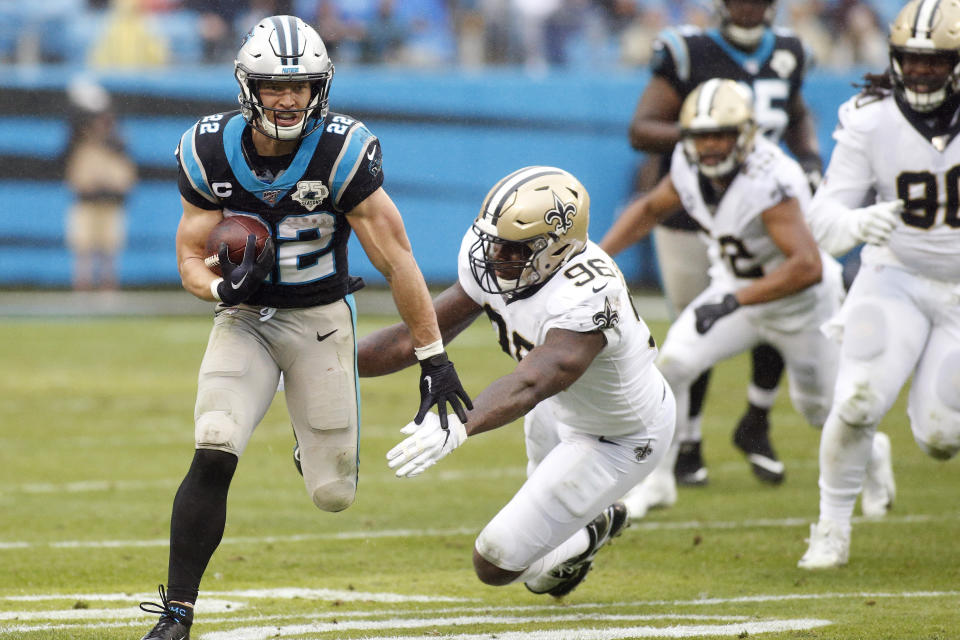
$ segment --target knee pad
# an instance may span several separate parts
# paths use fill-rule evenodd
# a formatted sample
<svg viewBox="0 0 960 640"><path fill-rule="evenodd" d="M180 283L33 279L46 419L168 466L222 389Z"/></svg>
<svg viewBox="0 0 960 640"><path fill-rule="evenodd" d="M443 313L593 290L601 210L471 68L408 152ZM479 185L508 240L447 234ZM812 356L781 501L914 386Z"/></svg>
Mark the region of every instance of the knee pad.
<svg viewBox="0 0 960 640"><path fill-rule="evenodd" d="M804 417L810 425L818 429L822 428L825 422L831 408L829 404L824 402L822 398L812 397L805 397L795 399L797 409Z"/></svg>
<svg viewBox="0 0 960 640"><path fill-rule="evenodd" d="M204 411L198 407L199 412L195 421L195 442L198 447L223 450L239 455L239 447L236 441L236 435L239 430L239 426L228 411L220 410L208 410Z"/></svg>
<svg viewBox="0 0 960 640"><path fill-rule="evenodd" d="M665 351L662 351L656 361L656 367L672 387L683 386L690 386L701 372L694 372L685 359L674 353Z"/></svg>
<svg viewBox="0 0 960 640"><path fill-rule="evenodd" d="M356 491L356 485L354 480L344 478L325 483L315 488L312 493L312 500L316 507L327 512L337 512L345 510L354 502Z"/></svg>
<svg viewBox="0 0 960 640"><path fill-rule="evenodd" d="M883 411L882 406L882 400L879 396L870 386L869 382L864 380L854 384L852 389L845 397L839 398L838 413L839 418L848 425L856 427L876 425L882 418Z"/></svg>
<svg viewBox="0 0 960 640"><path fill-rule="evenodd" d="M937 376L936 389L936 393L939 399L945 406L954 411L960 411L960 351L954 351L946 356L942 362Z"/></svg>
<svg viewBox="0 0 960 640"><path fill-rule="evenodd" d="M935 459L944 461L950 459L955 456L960 449L960 445L946 447L941 444L933 444L919 440L917 440L918 447L927 455Z"/></svg>
<svg viewBox="0 0 960 640"><path fill-rule="evenodd" d="M852 309L844 323L843 336L843 354L857 360L871 360L883 353L885 347L887 331L886 317L880 307L870 303L861 303Z"/></svg>
<svg viewBox="0 0 960 640"><path fill-rule="evenodd" d="M357 450L353 447L331 447L327 446L311 447L301 447L301 464L304 474L304 481L313 502L319 509L330 512L343 511L352 504L355 498L357 482Z"/></svg>

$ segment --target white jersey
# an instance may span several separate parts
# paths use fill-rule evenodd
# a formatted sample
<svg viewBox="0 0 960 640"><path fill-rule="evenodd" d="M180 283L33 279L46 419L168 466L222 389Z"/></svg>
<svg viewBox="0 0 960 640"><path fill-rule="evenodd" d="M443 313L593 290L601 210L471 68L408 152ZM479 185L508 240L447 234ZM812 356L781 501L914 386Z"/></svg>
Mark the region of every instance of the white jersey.
<svg viewBox="0 0 960 640"><path fill-rule="evenodd" d="M704 197L699 171L686 157L681 143L675 147L671 161L670 178L686 210L699 223L708 242L713 264L710 273L712 283L729 292L742 288L775 269L785 260L785 256L770 236L761 214L787 198L796 198L802 211L806 211L810 203L810 193L807 180L798 163L783 152L776 144L757 135L754 147L735 177L717 202L711 203ZM753 315L769 318L784 331L802 330L809 320L808 313L824 295L835 297L840 275L838 265L828 254L820 251L824 274L822 282L786 297L750 307Z"/></svg>
<svg viewBox="0 0 960 640"><path fill-rule="evenodd" d="M960 137L945 136L928 138L904 116L892 95L880 99L853 97L840 107L838 125L833 135L836 143L827 172L812 204L811 223L816 225L868 203L874 192L877 201L905 200L905 210L887 245L883 246L866 245L862 252L862 263L894 265L933 279L960 282Z"/></svg>
<svg viewBox="0 0 960 640"><path fill-rule="evenodd" d="M472 274L468 258L471 245L477 240L474 232L468 231L461 245L458 262L459 282L466 293L485 310L505 352L519 361L529 351L544 342L548 331L555 328L579 332L602 331L608 342L582 375L567 389L543 401L558 420L577 430L592 434L613 436L634 433L655 424L668 391L664 380L654 365L657 349L648 327L635 311L622 275L612 258L591 241L585 249L531 295L508 301L503 295L487 293L481 290Z"/></svg>

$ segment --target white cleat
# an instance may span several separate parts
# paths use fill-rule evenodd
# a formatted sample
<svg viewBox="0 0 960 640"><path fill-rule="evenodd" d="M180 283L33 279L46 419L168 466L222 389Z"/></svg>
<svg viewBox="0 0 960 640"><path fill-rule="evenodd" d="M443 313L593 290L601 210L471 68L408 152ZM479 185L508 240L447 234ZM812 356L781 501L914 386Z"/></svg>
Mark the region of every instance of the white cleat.
<svg viewBox="0 0 960 640"><path fill-rule="evenodd" d="M891 443L887 434L877 431L874 436L872 447L871 457L866 469L861 499L861 510L864 517L879 518L885 516L893 504L896 493L896 489L892 465Z"/></svg>
<svg viewBox="0 0 960 640"><path fill-rule="evenodd" d="M637 520L643 518L650 509L673 507L677 500L677 487L676 480L671 469L665 470L658 468L629 491L621 500L626 505L629 520Z"/></svg>
<svg viewBox="0 0 960 640"><path fill-rule="evenodd" d="M836 568L847 564L849 556L850 536L850 526L845 527L836 522L821 519L818 523L811 525L808 549L798 563L799 568L811 570Z"/></svg>

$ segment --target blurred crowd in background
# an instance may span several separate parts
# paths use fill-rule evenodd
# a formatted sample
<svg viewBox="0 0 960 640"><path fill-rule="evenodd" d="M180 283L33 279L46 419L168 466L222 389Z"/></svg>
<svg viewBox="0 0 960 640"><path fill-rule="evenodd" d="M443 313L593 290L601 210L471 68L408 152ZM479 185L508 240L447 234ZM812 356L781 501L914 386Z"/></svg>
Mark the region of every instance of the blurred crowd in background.
<svg viewBox="0 0 960 640"><path fill-rule="evenodd" d="M424 68L472 68L496 65L522 65L534 71L553 67L634 68L648 62L653 38L664 26L685 24L710 25L714 14L711 0L51 0L44 1L0 0L0 62L25 65L50 63L93 67L160 67L191 64L231 63L243 34L262 17L292 12L315 26L324 39L337 65L366 64L412 66ZM777 24L794 29L814 52L819 68L845 70L855 66L885 68L887 27L903 4L903 0L779 0Z"/></svg>

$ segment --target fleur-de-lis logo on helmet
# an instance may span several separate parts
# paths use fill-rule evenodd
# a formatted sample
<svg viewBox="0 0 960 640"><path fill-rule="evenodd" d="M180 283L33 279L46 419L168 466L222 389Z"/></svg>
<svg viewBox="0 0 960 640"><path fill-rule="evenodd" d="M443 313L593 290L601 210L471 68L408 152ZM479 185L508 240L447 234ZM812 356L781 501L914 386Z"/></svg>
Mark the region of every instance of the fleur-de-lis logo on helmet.
<svg viewBox="0 0 960 640"><path fill-rule="evenodd" d="M573 219L577 212L577 208L574 202L564 203L555 192L551 192L554 200L554 208L547 211L544 215L545 222L554 226L555 231L559 234L565 234L574 224Z"/></svg>

